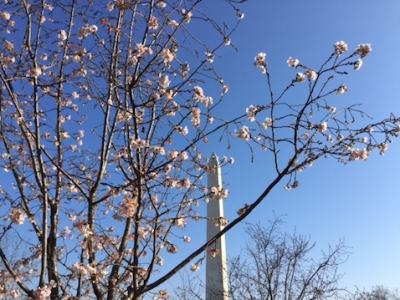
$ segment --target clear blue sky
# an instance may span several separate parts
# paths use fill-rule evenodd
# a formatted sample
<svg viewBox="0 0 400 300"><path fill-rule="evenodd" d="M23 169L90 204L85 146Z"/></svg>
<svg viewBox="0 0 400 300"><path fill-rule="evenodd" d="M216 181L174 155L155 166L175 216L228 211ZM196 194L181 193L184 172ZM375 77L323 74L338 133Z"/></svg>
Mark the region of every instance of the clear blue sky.
<svg viewBox="0 0 400 300"><path fill-rule="evenodd" d="M277 1L253 0L242 6L245 17L241 25L232 38L233 43L239 48L239 54L230 49L224 50L215 62L231 89L227 96L227 112L244 110L251 104L263 104L267 97L265 79L253 65L253 57L260 52L266 52L273 84L278 92L280 87L286 86L294 76L295 70L288 68L286 61L290 55L317 69L331 53L335 42L344 40L352 51L358 44L371 43L373 51L365 60L362 69L342 79L350 91L340 101L363 103L363 110L376 119L388 117L391 112L400 115L399 93L400 61L397 54L400 48L400 1L374 1L370 0L356 1L343 0L331 1ZM300 188L288 192L283 189L283 182L250 217L247 221L267 223L264 221L274 215L285 215L286 230L291 232L296 228L298 233L308 235L317 243L316 250L327 250L328 244L334 245L341 239L345 239L346 244L351 247L352 254L339 271L346 274L339 285L353 291L356 287L369 290L374 285L382 285L391 289L400 287L400 207L399 194L400 140L395 140L383 158L377 152L365 162L359 161L344 166L331 159L321 160L299 175ZM226 216L231 220L235 218L237 209L245 203L251 203L263 190L273 175L272 163L257 152L255 163L251 163L249 150L236 143L231 151L224 144L217 148L218 156L234 156L237 163L224 169L223 178L231 192L230 197L225 203ZM227 234L228 256L234 256L238 254L245 238L240 226ZM216 7L208 7L215 16L224 15L224 11Z"/></svg>
<svg viewBox="0 0 400 300"><path fill-rule="evenodd" d="M239 49L239 54L231 53L221 59L226 71L226 82L232 86L228 98L234 106L243 109L251 104L259 104L266 95L266 88L259 71L252 66L252 59L259 52L266 52L273 83L278 87L287 84L294 72L286 66L286 59L291 56L317 68L332 51L334 42L344 40L352 50L360 43L371 43L373 51L365 60L361 70L342 79L350 89L344 101L363 103L363 109L377 120L393 113L400 115L399 91L400 61L397 54L400 48L400 1L350 1L346 0L330 1L248 1L244 8L245 18L232 40ZM280 185L251 217L249 221L262 221L273 214L286 216L288 232L296 228L299 233L310 235L312 240L317 242L317 249L326 249L328 244L334 245L340 238L344 238L347 245L352 247L352 254L340 270L346 274L339 284L350 289L356 287L369 289L376 284L392 288L400 288L400 203L399 199L400 139L389 145L389 151L381 158L377 153L371 156L367 162L361 161L346 165L337 164L333 159L320 160L311 168L302 173L299 179L301 188L287 192ZM273 171L270 163L258 154L256 163L250 164L250 153L242 148L242 154L232 153L238 163L224 170L224 179L229 185L231 196L225 205L227 217L234 216L239 203L251 202L263 189ZM237 244L240 228L227 235L229 255L238 254Z"/></svg>

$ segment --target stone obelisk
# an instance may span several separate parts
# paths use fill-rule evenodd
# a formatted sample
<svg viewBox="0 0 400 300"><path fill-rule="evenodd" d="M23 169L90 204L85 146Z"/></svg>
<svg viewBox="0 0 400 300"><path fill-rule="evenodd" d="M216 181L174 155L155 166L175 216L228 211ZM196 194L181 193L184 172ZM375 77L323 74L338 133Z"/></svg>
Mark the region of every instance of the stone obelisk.
<svg viewBox="0 0 400 300"><path fill-rule="evenodd" d="M206 263L206 300L228 300L228 283L227 272L225 235L223 235L214 243L210 244L207 250ZM223 226L218 223L219 218L224 217L223 204L223 200L217 200L210 197L209 202L207 205L207 240L209 240L222 230ZM213 153L209 161L209 167L214 169L214 172L208 172L208 188L210 191L212 187L222 188L221 168L217 157L215 153ZM211 257L209 254L209 250L219 252L215 257Z"/></svg>

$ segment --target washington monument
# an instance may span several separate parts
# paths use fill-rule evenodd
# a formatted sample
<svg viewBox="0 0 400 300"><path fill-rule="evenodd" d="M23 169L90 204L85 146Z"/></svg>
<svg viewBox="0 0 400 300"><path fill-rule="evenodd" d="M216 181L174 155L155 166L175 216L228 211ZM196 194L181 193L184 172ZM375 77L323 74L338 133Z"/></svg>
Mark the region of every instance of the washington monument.
<svg viewBox="0 0 400 300"><path fill-rule="evenodd" d="M206 261L206 300L228 300L228 283L226 257L226 250L225 235L223 235L214 243L210 244L207 250ZM219 224L218 220L222 217L224 217L223 203L223 199L215 199L211 196L208 204L207 205L207 240L209 240L222 230L223 226ZM213 172L208 172L208 188L209 192L213 186L221 190L222 186L221 168L217 157L215 153L213 153L209 161L209 167L214 169ZM209 254L210 251L217 253L216 257L211 257Z"/></svg>

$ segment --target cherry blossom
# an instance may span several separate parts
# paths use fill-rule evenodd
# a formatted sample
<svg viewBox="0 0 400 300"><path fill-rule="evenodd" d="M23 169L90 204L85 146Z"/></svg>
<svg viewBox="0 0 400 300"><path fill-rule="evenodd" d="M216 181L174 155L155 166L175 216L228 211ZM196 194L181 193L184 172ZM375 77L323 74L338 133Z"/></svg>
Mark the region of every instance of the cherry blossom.
<svg viewBox="0 0 400 300"><path fill-rule="evenodd" d="M362 44L358 45L358 46L356 50L356 53L362 58L366 57L372 50L371 45L369 44Z"/></svg>
<svg viewBox="0 0 400 300"><path fill-rule="evenodd" d="M299 72L299 73L296 74L296 81L302 83L304 83L306 79L305 75L304 74Z"/></svg>
<svg viewBox="0 0 400 300"><path fill-rule="evenodd" d="M22 210L18 208L15 208L11 210L10 217L13 223L14 223L18 225L22 225L24 223L26 216L26 215Z"/></svg>
<svg viewBox="0 0 400 300"><path fill-rule="evenodd" d="M300 63L301 62L297 59L293 59L292 57L289 57L289 59L287 61L288 66L291 67L297 67Z"/></svg>
<svg viewBox="0 0 400 300"><path fill-rule="evenodd" d="M149 29L152 29L157 30L159 26L158 19L156 17L152 16L151 16L149 20L148 25Z"/></svg>
<svg viewBox="0 0 400 300"><path fill-rule="evenodd" d="M240 131L236 132L236 135L237 137L242 139L246 141L249 141L251 137L249 129L247 126L243 126Z"/></svg>
<svg viewBox="0 0 400 300"><path fill-rule="evenodd" d="M215 248L216 249L210 249L208 252L208 253L211 258L215 258L216 257L220 254L220 250Z"/></svg>
<svg viewBox="0 0 400 300"><path fill-rule="evenodd" d="M356 71L360 69L363 63L364 62L360 59L358 59L354 64L354 70L356 70Z"/></svg>
<svg viewBox="0 0 400 300"><path fill-rule="evenodd" d="M262 126L264 130L268 129L268 127L272 126L273 122L272 119L268 118L266 118L264 122L263 121Z"/></svg>
<svg viewBox="0 0 400 300"><path fill-rule="evenodd" d="M198 264L192 264L190 268L191 271L193 272L197 272L200 268Z"/></svg>
<svg viewBox="0 0 400 300"><path fill-rule="evenodd" d="M317 76L317 74L314 70L308 69L305 72L305 74L309 80L316 80Z"/></svg>
<svg viewBox="0 0 400 300"><path fill-rule="evenodd" d="M347 86L343 84L338 88L338 89L336 93L337 94L343 94L347 92L348 90L347 91Z"/></svg>
<svg viewBox="0 0 400 300"><path fill-rule="evenodd" d="M343 41L339 41L337 42L336 42L334 46L335 50L335 54L339 56L345 52L349 51L348 50L348 45Z"/></svg>
<svg viewBox="0 0 400 300"><path fill-rule="evenodd" d="M4 11L0 11L0 18L7 21L10 20L11 15L10 14L10 13Z"/></svg>
<svg viewBox="0 0 400 300"><path fill-rule="evenodd" d="M254 122L255 121L255 117L257 113L258 109L252 105L250 105L250 107L246 109L246 113L248 118L250 122Z"/></svg>
<svg viewBox="0 0 400 300"><path fill-rule="evenodd" d="M328 127L326 122L324 122L318 125L318 131L322 133L324 133L326 131Z"/></svg>
<svg viewBox="0 0 400 300"><path fill-rule="evenodd" d="M175 59L175 53L173 53L168 49L164 49L161 53L161 55L163 59L163 61L165 64L171 62Z"/></svg>

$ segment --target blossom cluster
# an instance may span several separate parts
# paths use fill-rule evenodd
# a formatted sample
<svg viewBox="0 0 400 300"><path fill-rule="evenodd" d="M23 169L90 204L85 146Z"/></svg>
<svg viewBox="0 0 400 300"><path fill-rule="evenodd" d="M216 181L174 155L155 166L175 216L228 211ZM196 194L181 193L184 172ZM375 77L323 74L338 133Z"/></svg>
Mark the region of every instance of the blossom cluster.
<svg viewBox="0 0 400 300"><path fill-rule="evenodd" d="M266 56L266 53L262 52L261 52L253 59L255 60L254 64L257 68L261 69L261 70L264 75L267 71L267 68L268 64L265 60Z"/></svg>
<svg viewBox="0 0 400 300"><path fill-rule="evenodd" d="M215 200L220 201L218 200L223 200L227 199L229 194L229 190L225 189L221 187L212 187L211 190L212 199Z"/></svg>
<svg viewBox="0 0 400 300"><path fill-rule="evenodd" d="M94 34L98 31L98 27L96 25L92 25L90 26L86 24L85 26L80 28L78 32L78 39L82 40L89 36L90 34ZM61 39L61 36L60 39L62 40L66 39L65 38L64 34ZM64 33L65 35L65 30Z"/></svg>
<svg viewBox="0 0 400 300"><path fill-rule="evenodd" d="M26 216L26 215L23 210L22 210L18 208L13 208L10 213L10 217L12 221L12 222L18 225L22 225L24 223Z"/></svg>
<svg viewBox="0 0 400 300"><path fill-rule="evenodd" d="M134 216L136 212L136 209L138 205L137 200L134 198L132 199L126 196L123 201L122 200L119 204L118 210L118 214L124 218L130 218Z"/></svg>
<svg viewBox="0 0 400 300"><path fill-rule="evenodd" d="M242 126L242 128L234 134L236 134L236 137L240 138L246 141L249 141L251 137L250 130L247 126Z"/></svg>

